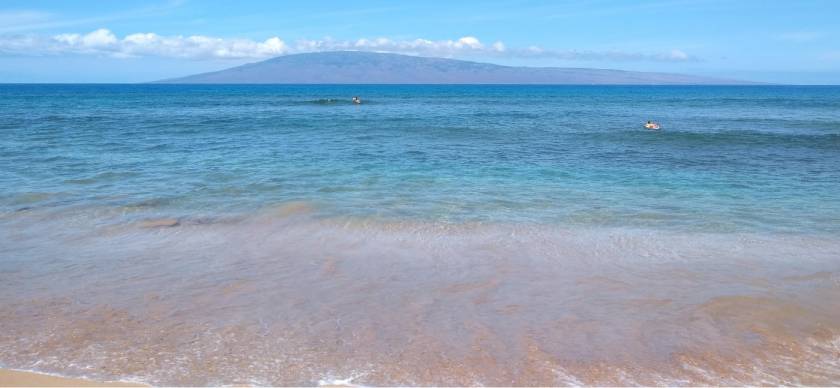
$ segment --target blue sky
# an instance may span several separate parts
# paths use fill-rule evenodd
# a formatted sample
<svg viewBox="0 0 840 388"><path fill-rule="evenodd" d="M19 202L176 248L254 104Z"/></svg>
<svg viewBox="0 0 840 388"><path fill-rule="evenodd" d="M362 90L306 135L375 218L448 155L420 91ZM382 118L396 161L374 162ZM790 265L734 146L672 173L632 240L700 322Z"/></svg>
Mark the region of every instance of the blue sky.
<svg viewBox="0 0 840 388"><path fill-rule="evenodd" d="M396 52L414 55L440 56L513 65L612 68L616 69L675 72L781 83L840 84L840 0L773 1L671 0L632 1L594 0L519 1L515 0L457 1L324 1L318 2L161 0L153 1L28 1L4 0L0 5L0 82L141 82L225 68L285 54L343 49Z"/></svg>

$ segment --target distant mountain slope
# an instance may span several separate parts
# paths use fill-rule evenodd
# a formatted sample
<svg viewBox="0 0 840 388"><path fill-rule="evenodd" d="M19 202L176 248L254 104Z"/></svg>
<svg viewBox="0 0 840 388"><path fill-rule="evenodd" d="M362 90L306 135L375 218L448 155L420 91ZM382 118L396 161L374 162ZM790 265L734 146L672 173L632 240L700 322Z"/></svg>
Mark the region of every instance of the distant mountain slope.
<svg viewBox="0 0 840 388"><path fill-rule="evenodd" d="M159 83L201 83L288 84L663 84L747 84L748 82L675 74L579 68L515 67L450 59L422 57L394 54L347 51L287 55L224 70L159 81Z"/></svg>

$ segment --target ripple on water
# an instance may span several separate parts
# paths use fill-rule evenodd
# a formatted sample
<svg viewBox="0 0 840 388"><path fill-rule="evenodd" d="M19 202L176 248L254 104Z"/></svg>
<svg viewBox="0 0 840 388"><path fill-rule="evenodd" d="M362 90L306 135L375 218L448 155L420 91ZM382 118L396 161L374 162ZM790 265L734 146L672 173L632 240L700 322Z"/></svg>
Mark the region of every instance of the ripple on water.
<svg viewBox="0 0 840 388"><path fill-rule="evenodd" d="M17 224L15 238L3 237L4 252L27 255L25 260L6 260L1 269L27 281L1 283L0 359L8 366L52 372L103 379L133 376L154 384L314 384L351 378L350 383L364 385L457 385L658 384L830 384L840 373L830 357L836 355L840 325L837 257L840 251L835 239L816 236L684 234L622 229L573 229L521 224L446 224L321 217L305 202L282 205L226 222L201 223L183 222L176 227L156 228L128 227L112 229L95 220L68 230L64 218L50 218L34 224ZM26 265L26 259L39 261L38 268Z"/></svg>

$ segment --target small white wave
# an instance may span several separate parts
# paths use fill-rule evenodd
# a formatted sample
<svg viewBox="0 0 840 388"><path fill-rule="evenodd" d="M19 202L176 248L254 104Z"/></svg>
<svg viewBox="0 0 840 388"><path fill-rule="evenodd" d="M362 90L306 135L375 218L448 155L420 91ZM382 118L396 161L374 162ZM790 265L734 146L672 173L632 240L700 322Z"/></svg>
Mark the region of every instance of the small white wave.
<svg viewBox="0 0 840 388"><path fill-rule="evenodd" d="M339 386L352 387L359 387L359 385L353 384L353 380L357 377L350 377L345 379L335 378L329 378L321 379L317 382L319 386L333 387Z"/></svg>

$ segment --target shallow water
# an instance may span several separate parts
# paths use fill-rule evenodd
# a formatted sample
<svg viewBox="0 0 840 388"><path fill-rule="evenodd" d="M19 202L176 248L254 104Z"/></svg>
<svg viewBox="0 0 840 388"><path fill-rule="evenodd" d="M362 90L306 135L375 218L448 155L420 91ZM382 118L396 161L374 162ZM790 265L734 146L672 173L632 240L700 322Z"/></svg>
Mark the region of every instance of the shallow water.
<svg viewBox="0 0 840 388"><path fill-rule="evenodd" d="M757 87L185 86L5 85L0 94L0 366L104 379L127 379L159 384L277 384L608 385L838 385L840 372L840 88ZM640 125L650 117L663 123L663 132L645 132ZM365 105L349 104L352 95L362 95Z"/></svg>
<svg viewBox="0 0 840 388"><path fill-rule="evenodd" d="M35 207L106 205L157 210L169 215L239 213L293 200L315 203L322 215L417 219L435 222L529 222L583 226L634 226L712 232L733 231L838 232L840 228L840 87L744 87L304 86L42 85L8 85L0 87L2 140L0 212L9 213ZM646 119L660 120L665 130L657 132L641 130ZM366 103L358 107L348 101L351 95L362 95Z"/></svg>

